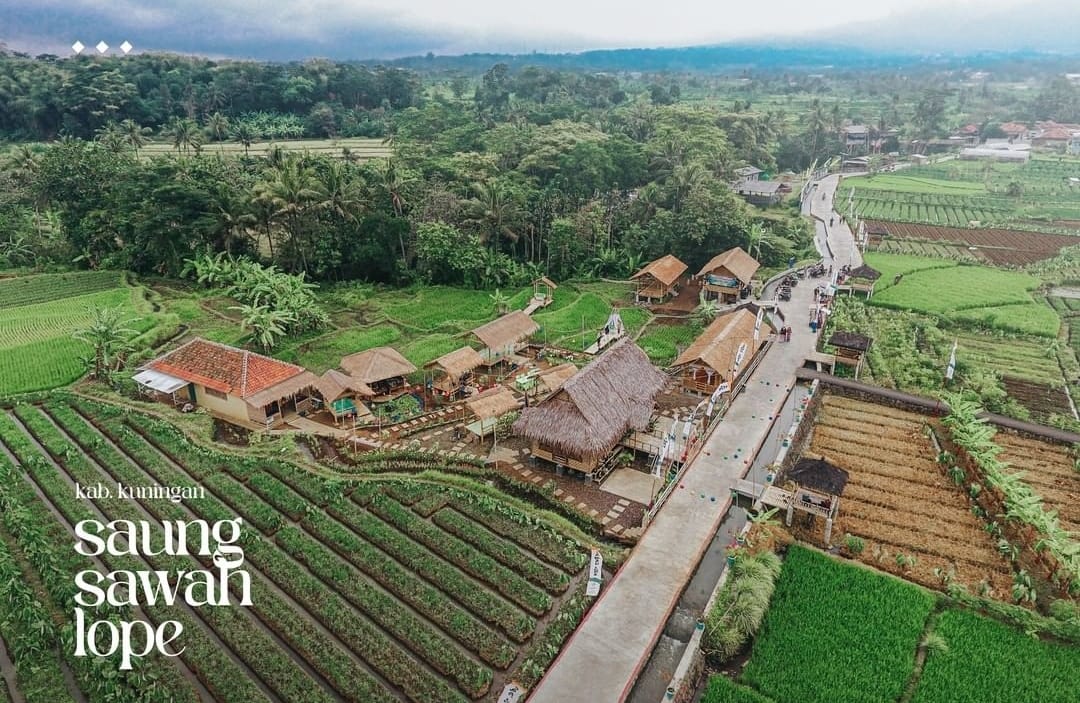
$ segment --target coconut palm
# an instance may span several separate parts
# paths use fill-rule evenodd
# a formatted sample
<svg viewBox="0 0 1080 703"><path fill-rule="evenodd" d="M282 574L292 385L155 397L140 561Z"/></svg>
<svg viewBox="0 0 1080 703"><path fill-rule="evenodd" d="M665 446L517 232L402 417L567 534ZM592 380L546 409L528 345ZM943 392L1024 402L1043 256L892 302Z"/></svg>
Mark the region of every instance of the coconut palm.
<svg viewBox="0 0 1080 703"><path fill-rule="evenodd" d="M201 144L201 138L197 124L191 118L174 118L169 124L166 130L167 133L172 136L174 148L180 153L182 147L185 155L189 149L197 145Z"/></svg>
<svg viewBox="0 0 1080 703"><path fill-rule="evenodd" d="M134 150L136 157L138 156L139 149L147 143L147 137L151 132L150 128L141 126L132 119L125 119L119 124L123 135L124 142Z"/></svg>
<svg viewBox="0 0 1080 703"><path fill-rule="evenodd" d="M219 112L215 112L206 120L206 132L212 139L219 142L223 142L230 133L230 124L228 118Z"/></svg>
<svg viewBox="0 0 1080 703"><path fill-rule="evenodd" d="M121 127L114 121L110 121L96 130L95 135L95 139L106 148L113 152L120 152L124 145L124 135Z"/></svg>
<svg viewBox="0 0 1080 703"><path fill-rule="evenodd" d="M231 135L233 139L239 142L244 146L245 152L245 156L249 156L249 149L256 138L256 134L249 123L245 121L234 125L231 130Z"/></svg>
<svg viewBox="0 0 1080 703"><path fill-rule="evenodd" d="M91 346L93 350L93 377L101 380L112 367L119 367L125 353L129 348L129 343L136 331L127 325L137 322L136 318L123 319L122 307L94 307L91 312L91 320L89 325L72 333L74 338Z"/></svg>
<svg viewBox="0 0 1080 703"><path fill-rule="evenodd" d="M299 156L289 155L283 159L281 168L274 171L271 180L258 182L254 190L254 197L271 205L274 220L284 224L289 237L301 259L301 268L307 270L307 248L302 242L305 230L305 219L319 196L314 173Z"/></svg>
<svg viewBox="0 0 1080 703"><path fill-rule="evenodd" d="M467 219L476 225L480 231L481 242L491 244L495 250L499 250L500 238L504 237L512 242L517 242L519 238L517 227L520 223L520 211L516 203L504 187L493 180L476 183L471 186L475 196L466 203Z"/></svg>
<svg viewBox="0 0 1080 703"><path fill-rule="evenodd" d="M364 193L364 184L360 179L354 176L352 170L343 162L334 161L329 163L325 169L319 174L313 187L316 192L314 207L347 222L355 221L367 206L368 200Z"/></svg>

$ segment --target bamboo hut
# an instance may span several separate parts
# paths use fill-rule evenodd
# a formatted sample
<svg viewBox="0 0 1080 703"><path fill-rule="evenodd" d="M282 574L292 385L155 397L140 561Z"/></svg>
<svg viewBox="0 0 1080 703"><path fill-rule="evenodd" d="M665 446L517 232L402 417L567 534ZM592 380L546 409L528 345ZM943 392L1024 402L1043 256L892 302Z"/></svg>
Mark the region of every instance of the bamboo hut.
<svg viewBox="0 0 1080 703"><path fill-rule="evenodd" d="M524 345L524 341L539 329L538 324L522 311L513 311L475 329L471 332L485 347L480 353L484 366L492 366L517 353Z"/></svg>
<svg viewBox="0 0 1080 703"><path fill-rule="evenodd" d="M561 389L563 385L579 371L575 364L567 362L558 366L552 367L541 372L537 377L537 392L540 394L551 394Z"/></svg>
<svg viewBox="0 0 1080 703"><path fill-rule="evenodd" d="M635 303L644 300L648 302L662 302L671 294L676 292L676 285L679 279L689 267L676 257L670 254L651 262L630 277L635 283Z"/></svg>
<svg viewBox="0 0 1080 703"><path fill-rule="evenodd" d="M682 387L691 392L710 395L722 384L727 383L729 389L734 385L741 373L748 365L766 336L774 331L770 322L763 320L761 324L762 329L755 335L755 327L757 323L757 306L747 305L731 312L718 316L674 362L673 367L677 370Z"/></svg>
<svg viewBox="0 0 1080 703"><path fill-rule="evenodd" d="M793 467L786 472L786 480L795 484L787 510L786 523L790 526L795 508L812 516L820 516L825 518L825 527L824 540L827 545L830 541L833 522L839 508L839 501L848 480L848 472L830 463L823 458L815 458L801 457Z"/></svg>
<svg viewBox="0 0 1080 703"><path fill-rule="evenodd" d="M467 399L465 403L469 410L476 416L477 420L465 428L483 440L489 433L493 433L500 418L518 409L520 405L517 399L510 390L501 385Z"/></svg>
<svg viewBox="0 0 1080 703"><path fill-rule="evenodd" d="M645 429L652 417L655 398L666 385L666 376L652 366L644 352L625 337L565 382L557 392L529 408L525 408L513 427L515 433L530 440L533 456L591 476L601 468L606 460L628 431Z"/></svg>
<svg viewBox="0 0 1080 703"><path fill-rule="evenodd" d="M359 419L371 415L370 410L361 402L361 398L372 398L377 394L366 384L334 368L323 373L316 383L316 388L322 397L326 409L333 417L336 423L351 417Z"/></svg>
<svg viewBox="0 0 1080 703"><path fill-rule="evenodd" d="M833 361L834 367L838 364L853 367L856 380L857 379L864 359L872 343L872 338L858 333L840 330L835 332L829 339L827 343L836 348Z"/></svg>
<svg viewBox="0 0 1080 703"><path fill-rule="evenodd" d="M557 284L545 276L533 280L533 295L524 311L526 315L530 315L538 309L546 307L552 303L555 290L558 288Z"/></svg>
<svg viewBox="0 0 1080 703"><path fill-rule="evenodd" d="M711 294L723 303L733 303L738 301L749 288L754 275L761 265L740 247L736 247L716 256L704 265L696 276L702 280L702 290L705 298Z"/></svg>
<svg viewBox="0 0 1080 703"><path fill-rule="evenodd" d="M433 381L431 389L449 400L453 400L463 393L471 375L473 369L484 364L484 360L477 351L470 347L466 346L442 356L426 364L425 368L440 372L440 376Z"/></svg>
<svg viewBox="0 0 1080 703"><path fill-rule="evenodd" d="M339 365L354 379L369 386L375 394L374 401L378 402L392 399L407 392L407 375L416 371L416 367L395 350L389 347L378 347L344 357Z"/></svg>
<svg viewBox="0 0 1080 703"><path fill-rule="evenodd" d="M858 292L865 293L868 299L872 297L876 281L880 278L881 273L875 269L864 264L851 270L848 274L845 282L849 288L850 293Z"/></svg>

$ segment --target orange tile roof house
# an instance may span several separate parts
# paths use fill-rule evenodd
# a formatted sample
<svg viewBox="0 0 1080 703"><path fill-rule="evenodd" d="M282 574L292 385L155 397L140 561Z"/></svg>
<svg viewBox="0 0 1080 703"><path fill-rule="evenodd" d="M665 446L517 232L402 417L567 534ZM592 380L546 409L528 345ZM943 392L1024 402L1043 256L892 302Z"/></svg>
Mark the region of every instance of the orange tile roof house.
<svg viewBox="0 0 1080 703"><path fill-rule="evenodd" d="M176 401L204 407L215 415L242 425L255 424L269 426L280 424L288 415L309 409L318 377L301 367L252 352L197 337L176 349L145 364L134 378L143 387L160 393L171 394Z"/></svg>

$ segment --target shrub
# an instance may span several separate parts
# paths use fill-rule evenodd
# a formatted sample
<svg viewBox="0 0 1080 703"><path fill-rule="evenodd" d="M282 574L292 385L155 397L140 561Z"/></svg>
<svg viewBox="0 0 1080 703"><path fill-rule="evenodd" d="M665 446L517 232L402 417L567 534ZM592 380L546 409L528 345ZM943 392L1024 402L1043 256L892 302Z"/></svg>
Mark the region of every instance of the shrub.
<svg viewBox="0 0 1080 703"><path fill-rule="evenodd" d="M859 555L865 550L865 541L861 538L857 536L846 534L844 540L844 546L852 555Z"/></svg>
<svg viewBox="0 0 1080 703"><path fill-rule="evenodd" d="M707 654L719 661L724 661L735 655L748 639L757 631L768 607L781 566L780 560L773 552L763 552L756 554L743 556L735 561L728 578L712 609L706 617L706 627L702 645Z"/></svg>

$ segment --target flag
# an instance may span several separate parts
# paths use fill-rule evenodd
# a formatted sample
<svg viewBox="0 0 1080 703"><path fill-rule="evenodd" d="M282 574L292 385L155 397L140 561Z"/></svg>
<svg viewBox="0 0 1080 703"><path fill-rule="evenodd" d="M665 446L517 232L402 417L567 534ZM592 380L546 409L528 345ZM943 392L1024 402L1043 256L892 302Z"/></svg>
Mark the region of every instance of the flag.
<svg viewBox="0 0 1080 703"><path fill-rule="evenodd" d="M956 360L957 344L957 340L954 340L954 344L952 348L945 375L946 380L952 380L954 376Z"/></svg>
<svg viewBox="0 0 1080 703"><path fill-rule="evenodd" d="M754 330L754 341L758 341L760 334L760 329L762 322L764 314L764 307L759 307L757 314Z"/></svg>

